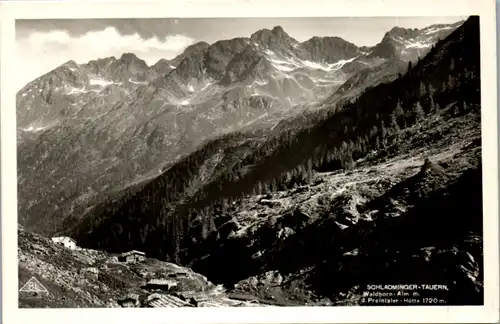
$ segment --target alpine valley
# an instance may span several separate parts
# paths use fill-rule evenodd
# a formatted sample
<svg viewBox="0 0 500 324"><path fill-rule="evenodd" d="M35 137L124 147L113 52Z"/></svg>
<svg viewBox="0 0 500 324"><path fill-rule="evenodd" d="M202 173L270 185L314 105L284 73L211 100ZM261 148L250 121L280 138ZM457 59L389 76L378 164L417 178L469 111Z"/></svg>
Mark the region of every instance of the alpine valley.
<svg viewBox="0 0 500 324"><path fill-rule="evenodd" d="M362 297L367 285L409 284L444 285L439 298L449 305L477 305L483 302L481 127L479 18L471 16L466 21L417 29L392 28L375 47L360 47L338 37L314 37L304 42L297 41L280 26L259 30L248 37L194 44L172 60L162 59L151 67L133 53L93 60L80 65L71 60L26 85L17 94L19 266L20 284L35 275L52 293L50 298L36 299L20 296L20 307L118 307L118 300L129 293L147 296L143 281L180 272L190 274L177 280L178 291L161 293L163 300L178 301L152 304L142 297L134 306L155 307L189 306L314 305L366 305ZM114 255L132 250L144 251L148 258L142 263L131 265L112 262ZM49 240L55 236L71 236L81 248L74 250L63 249ZM178 297L190 291L212 302ZM92 277L84 270L93 267Z"/></svg>

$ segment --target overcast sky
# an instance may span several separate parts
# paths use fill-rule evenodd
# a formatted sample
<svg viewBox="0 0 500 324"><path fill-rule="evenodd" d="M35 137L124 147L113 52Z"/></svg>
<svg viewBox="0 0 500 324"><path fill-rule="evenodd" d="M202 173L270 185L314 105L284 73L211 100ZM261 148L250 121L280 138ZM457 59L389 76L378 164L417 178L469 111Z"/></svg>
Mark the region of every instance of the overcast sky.
<svg viewBox="0 0 500 324"><path fill-rule="evenodd" d="M353 18L341 17L343 18L237 18L233 19L223 18L114 19L100 20L87 19L75 20L16 20L16 54L20 72L15 82L18 88L69 60L74 60L78 63L83 63L93 59L111 56L119 57L123 52L132 52L152 65L161 58L173 58L191 44L200 41L212 43L218 40L243 36L247 37L259 29L273 27L279 25L291 36L300 41L304 41L314 36L339 36L359 46L368 46L377 44L386 32L396 26L408 28L421 28L440 23L453 23L467 18L465 17L397 17Z"/></svg>

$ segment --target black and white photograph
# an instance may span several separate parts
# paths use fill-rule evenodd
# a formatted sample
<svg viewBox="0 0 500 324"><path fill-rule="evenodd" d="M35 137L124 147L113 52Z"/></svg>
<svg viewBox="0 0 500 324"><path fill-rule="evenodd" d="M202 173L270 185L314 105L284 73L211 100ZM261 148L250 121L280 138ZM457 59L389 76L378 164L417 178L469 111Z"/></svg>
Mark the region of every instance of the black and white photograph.
<svg viewBox="0 0 500 324"><path fill-rule="evenodd" d="M485 108L481 86L485 67L481 60L482 15L407 16L239 17L92 18L82 19L15 19L14 51L19 68L10 81L15 89L17 206L17 304L19 309L104 308L318 307L331 308L366 306L485 306L484 186L482 113Z"/></svg>

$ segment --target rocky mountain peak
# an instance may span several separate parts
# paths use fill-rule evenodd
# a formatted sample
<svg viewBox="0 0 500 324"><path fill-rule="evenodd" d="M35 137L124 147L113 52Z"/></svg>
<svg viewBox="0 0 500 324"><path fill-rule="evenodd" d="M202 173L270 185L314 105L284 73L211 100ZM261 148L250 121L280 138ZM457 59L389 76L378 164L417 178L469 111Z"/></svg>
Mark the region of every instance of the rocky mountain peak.
<svg viewBox="0 0 500 324"><path fill-rule="evenodd" d="M248 38L239 37L234 39L219 41L213 44L206 50L204 59L204 63L207 68L207 72L215 78L222 76L227 65L234 57L242 52L250 43Z"/></svg>
<svg viewBox="0 0 500 324"><path fill-rule="evenodd" d="M165 68L165 67L169 67L170 62L167 60L162 58L154 64L151 68L155 69L156 70L161 70Z"/></svg>
<svg viewBox="0 0 500 324"><path fill-rule="evenodd" d="M79 66L74 60L70 60L61 65L62 67L73 68L78 68Z"/></svg>
<svg viewBox="0 0 500 324"><path fill-rule="evenodd" d="M170 61L171 63L174 62L180 63L185 57L193 53L203 52L207 50L210 46L211 45L206 42L202 41L195 43L186 47L184 51L180 54L171 60Z"/></svg>
<svg viewBox="0 0 500 324"><path fill-rule="evenodd" d="M185 57L178 66L175 71L177 75L181 77L186 80L192 78L198 79L202 76L204 67L204 57L203 52L195 52Z"/></svg>
<svg viewBox="0 0 500 324"><path fill-rule="evenodd" d="M281 26L277 25L279 26L272 27L274 28L270 31L274 34L278 36L280 36L286 34L284 30Z"/></svg>
<svg viewBox="0 0 500 324"><path fill-rule="evenodd" d="M203 51L209 48L210 46L210 44L204 41L200 41L187 47L184 52L201 51Z"/></svg>
<svg viewBox="0 0 500 324"><path fill-rule="evenodd" d="M117 60L115 56L111 56L109 57L101 58L94 60L89 61L87 64L90 65L95 65L93 64L100 66L107 64L109 64Z"/></svg>
<svg viewBox="0 0 500 324"><path fill-rule="evenodd" d="M287 34L281 26L276 26L271 29L273 30L266 29L262 29L252 34L250 38L253 42L269 47L273 48L288 47L299 42Z"/></svg>
<svg viewBox="0 0 500 324"><path fill-rule="evenodd" d="M312 37L312 38L300 44L300 47L310 54L310 59L314 61L322 61L330 63L334 63L340 60L352 58L359 53L359 49L356 45L345 40L339 37Z"/></svg>
<svg viewBox="0 0 500 324"><path fill-rule="evenodd" d="M410 37L410 38L418 36L420 32L420 30L416 28L406 28L395 26L397 27L393 27L390 31L385 34L385 37L395 37L399 36L404 37Z"/></svg>
<svg viewBox="0 0 500 324"><path fill-rule="evenodd" d="M397 58L407 61L414 61L423 56L428 52L434 43L441 39L445 38L455 30L460 25L460 21L456 23L445 25L434 25L423 29L411 28L395 27L386 33L380 43L373 47L371 55L372 57L376 56L384 59Z"/></svg>
<svg viewBox="0 0 500 324"><path fill-rule="evenodd" d="M241 81L252 75L256 73L255 69L259 63L263 58L256 49L255 46L250 45L245 48L245 50L233 58L228 64L226 69L226 73L221 82L221 84L227 85L232 83L236 81Z"/></svg>
<svg viewBox="0 0 500 324"><path fill-rule="evenodd" d="M191 55L202 54L204 54L210 46L207 42L201 41L186 47L184 51L171 60L168 61L168 67L171 69L176 67L187 57ZM161 63L164 67L165 65L162 63L158 62L157 64Z"/></svg>
<svg viewBox="0 0 500 324"><path fill-rule="evenodd" d="M105 69L118 60L113 56L110 57L102 58L94 60L92 60L85 64L83 66L87 69L92 73L97 74L101 71Z"/></svg>
<svg viewBox="0 0 500 324"><path fill-rule="evenodd" d="M120 61L128 65L133 64L138 66L139 67L144 68L148 68L148 66L145 61L137 57L135 54L131 53L123 53L121 57L120 56Z"/></svg>

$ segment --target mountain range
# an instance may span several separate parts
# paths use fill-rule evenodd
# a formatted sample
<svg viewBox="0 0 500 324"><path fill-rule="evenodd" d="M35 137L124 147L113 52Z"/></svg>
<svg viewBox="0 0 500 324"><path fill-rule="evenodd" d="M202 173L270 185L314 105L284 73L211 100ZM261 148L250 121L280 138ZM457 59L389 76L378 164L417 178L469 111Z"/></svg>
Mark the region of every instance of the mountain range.
<svg viewBox="0 0 500 324"><path fill-rule="evenodd" d="M54 228L52 220L62 218L72 213L77 203L118 187L153 177L163 168L196 149L204 140L235 131L266 131L284 119L321 107L324 101L330 105L341 98L357 95L359 91L405 69L408 61L424 55L437 40L444 38L462 22L451 25L434 25L420 30L395 28L387 32L380 43L373 47L359 47L338 37L314 37L302 43L289 36L281 27L259 30L249 37L219 41L211 45L202 41L190 46L181 54L172 60L162 59L151 67L132 53L125 53L119 59L112 57L94 60L80 65L70 61L29 83L17 93L17 101L20 219L28 226Z"/></svg>
<svg viewBox="0 0 500 324"><path fill-rule="evenodd" d="M248 37L193 45L173 60L162 59L152 66L130 53L80 64L70 61L24 86L17 94L18 142L19 223L28 230L44 235L69 235L84 247L116 253L138 248L154 258L186 266L235 292L287 304L292 300L307 304L324 297L335 303L359 304L361 284L415 282L449 284L451 304L476 304L482 301L482 239L479 17L469 17L466 21L417 29L392 28L375 47L360 47L337 37L315 37L300 43L279 27L260 30ZM415 228L426 235L412 234Z"/></svg>

